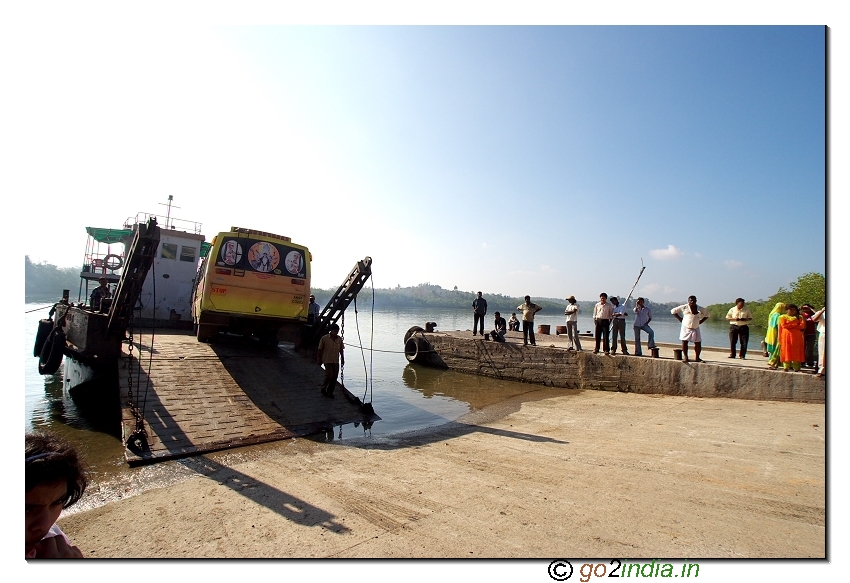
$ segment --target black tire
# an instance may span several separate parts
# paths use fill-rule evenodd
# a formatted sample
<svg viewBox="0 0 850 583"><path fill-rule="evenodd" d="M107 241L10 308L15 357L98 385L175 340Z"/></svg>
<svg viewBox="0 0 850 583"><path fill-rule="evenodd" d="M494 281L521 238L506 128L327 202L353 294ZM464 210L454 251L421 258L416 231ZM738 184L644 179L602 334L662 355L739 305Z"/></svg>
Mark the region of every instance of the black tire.
<svg viewBox="0 0 850 583"><path fill-rule="evenodd" d="M405 356L409 362L417 362L423 360L423 356L422 352L426 342L422 337L411 336L405 343L405 349L404 347Z"/></svg>
<svg viewBox="0 0 850 583"><path fill-rule="evenodd" d="M41 319L38 324L38 328L34 346L33 355L35 357L40 357L43 346L53 328L54 324L53 319Z"/></svg>
<svg viewBox="0 0 850 583"><path fill-rule="evenodd" d="M425 331L422 327L416 326L412 326L407 332L404 337L404 340L405 346L412 335L418 332L425 332Z"/></svg>
<svg viewBox="0 0 850 583"><path fill-rule="evenodd" d="M54 374L58 369L61 363L63 357L65 345L65 335L61 328L56 327L49 336L44 345L40 356L38 369L40 374L45 375Z"/></svg>
<svg viewBox="0 0 850 583"><path fill-rule="evenodd" d="M203 342L208 343L216 336L217 332L217 327L213 325L205 324L197 324L197 331L196 335L198 342Z"/></svg>

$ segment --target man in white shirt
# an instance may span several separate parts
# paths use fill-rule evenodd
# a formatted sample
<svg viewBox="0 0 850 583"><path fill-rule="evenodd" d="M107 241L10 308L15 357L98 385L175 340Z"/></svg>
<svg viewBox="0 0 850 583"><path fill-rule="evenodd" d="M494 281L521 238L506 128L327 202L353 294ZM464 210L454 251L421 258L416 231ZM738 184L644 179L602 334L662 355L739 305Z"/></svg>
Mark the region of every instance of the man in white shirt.
<svg viewBox="0 0 850 583"><path fill-rule="evenodd" d="M689 296L688 303L677 307L671 310L671 314L675 316L682 323L680 335L680 339L682 343L683 360L686 364L689 360L688 355L688 343L693 341L695 348L695 362L705 362L700 359L701 347L701 335L699 327L710 315L704 308L697 306L697 298L694 296Z"/></svg>
<svg viewBox="0 0 850 583"><path fill-rule="evenodd" d="M605 354L610 354L610 349L609 344L610 324L613 314L613 306L607 301L608 297L604 292L600 294L600 301L594 306L593 317L595 325L595 345L594 354L598 354L600 346L600 341L604 338L603 346Z"/></svg>
<svg viewBox="0 0 850 583"><path fill-rule="evenodd" d="M571 345L569 349L574 349L580 351L582 350L577 327L577 315L580 310L575 297L571 295L566 299L570 304L565 308L566 324L568 335Z"/></svg>
<svg viewBox="0 0 850 583"><path fill-rule="evenodd" d="M617 297L612 297L610 300L613 305L612 316L613 333L612 338L612 354L617 354L617 345L618 333L620 340L622 354L629 355L627 349L625 336L627 312L625 305L620 305Z"/></svg>
<svg viewBox="0 0 850 583"><path fill-rule="evenodd" d="M728 358L736 358L736 346L740 338L740 358L744 360L746 356L749 333L749 323L752 319L752 314L749 309L745 307L745 300L742 298L736 298L736 304L727 313L726 318L730 324L730 330L729 335L731 350L730 354Z"/></svg>

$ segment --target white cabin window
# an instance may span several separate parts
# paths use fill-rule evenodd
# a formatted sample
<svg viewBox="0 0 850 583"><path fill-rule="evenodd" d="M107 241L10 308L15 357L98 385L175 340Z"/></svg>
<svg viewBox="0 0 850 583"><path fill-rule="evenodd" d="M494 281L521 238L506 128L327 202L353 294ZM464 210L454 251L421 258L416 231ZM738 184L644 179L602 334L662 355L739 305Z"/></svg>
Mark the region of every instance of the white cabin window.
<svg viewBox="0 0 850 583"><path fill-rule="evenodd" d="M168 259L176 259L177 255L177 245L168 243L162 243L161 248L161 257Z"/></svg>
<svg viewBox="0 0 850 583"><path fill-rule="evenodd" d="M193 262L196 260L196 256L197 248L193 246L181 246L180 261Z"/></svg>

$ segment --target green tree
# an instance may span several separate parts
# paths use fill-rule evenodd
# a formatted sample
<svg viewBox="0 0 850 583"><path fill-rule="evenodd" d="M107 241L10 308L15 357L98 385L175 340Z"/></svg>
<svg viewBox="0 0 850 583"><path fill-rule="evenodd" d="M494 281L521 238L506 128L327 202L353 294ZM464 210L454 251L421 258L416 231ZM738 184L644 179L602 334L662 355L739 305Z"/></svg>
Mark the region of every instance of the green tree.
<svg viewBox="0 0 850 583"><path fill-rule="evenodd" d="M824 306L826 293L825 278L823 274L812 272L800 276L790 284L790 290L782 287L768 299L748 302L747 305L753 314L753 325L765 328L770 313L777 303L793 303L799 306L806 303L811 304L816 310ZM707 306L711 319L723 321L728 311L735 304L729 303Z"/></svg>
<svg viewBox="0 0 850 583"><path fill-rule="evenodd" d="M811 304L816 310L824 306L826 298L825 281L825 276L819 273L811 272L799 277L795 282L791 283L790 290L781 287L776 294L770 298L774 302L796 303L799 306L806 303Z"/></svg>

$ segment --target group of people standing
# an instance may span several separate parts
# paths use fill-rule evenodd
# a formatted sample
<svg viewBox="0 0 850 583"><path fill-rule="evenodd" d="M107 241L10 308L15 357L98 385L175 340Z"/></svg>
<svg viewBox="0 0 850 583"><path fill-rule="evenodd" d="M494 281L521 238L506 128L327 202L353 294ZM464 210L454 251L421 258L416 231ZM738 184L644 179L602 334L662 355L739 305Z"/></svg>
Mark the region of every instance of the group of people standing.
<svg viewBox="0 0 850 583"><path fill-rule="evenodd" d="M818 376L823 376L825 367L825 308L815 312L812 306L805 304L799 309L793 304L777 303L769 318L766 340L765 355L769 357L769 366L777 369L781 363L785 370L797 371L804 367L818 369ZM626 338L626 322L629 310L615 297L609 298L603 291L593 309L595 347L593 353L617 354L619 340L620 354L629 355ZM692 295L685 304L673 308L670 313L681 322L680 334L682 361L689 362L689 344L694 345L694 362L701 362L701 336L700 325L709 318L709 313L697 303L697 297ZM749 336L749 326L753 317L743 298L737 298L733 307L727 312L726 319L729 323L730 358L746 359ZM639 297L631 311L635 316L633 327L635 356L642 356L641 332L648 334L647 347L651 350L656 348L654 331L649 325L652 319L652 310L645 305L645 298ZM579 306L575 296L566 297L568 304L564 311L570 350L582 351L578 327ZM525 295L525 302L516 308L522 315L523 345L536 345L533 328L534 315L542 309ZM507 330L519 330L519 321L515 312L507 322L497 311L491 335L496 342L504 342ZM479 331L484 336L484 320L487 310L487 303L479 290L473 304L474 317L473 336Z"/></svg>
<svg viewBox="0 0 850 583"><path fill-rule="evenodd" d="M818 377L823 377L825 373L825 306L816 312L811 304L804 304L800 307L792 303L777 302L769 316L767 332L765 338L764 356L768 357L768 366L777 370L781 364L784 371L800 371L803 367L815 369Z"/></svg>
<svg viewBox="0 0 850 583"><path fill-rule="evenodd" d="M621 305L617 296L609 298L604 292L599 295L599 302L594 306L593 313L595 345L593 353L598 354L601 348L605 354L617 354L618 337L622 355L629 355L626 343L626 320L628 313L626 305ZM641 331L646 332L648 336L647 346L650 350L656 348L653 329L648 325L652 318L651 310L645 306L644 298L640 297L636 300L636 305L633 309L635 320L633 325L634 343L634 354L642 357L641 338ZM574 296L569 296L566 300L570 303L565 310L567 317L567 326L571 343L576 343L576 350L581 350L577 332L574 341L570 333L575 328L570 325L571 320L575 324L579 309ZM609 343L609 338L613 329L613 342Z"/></svg>

